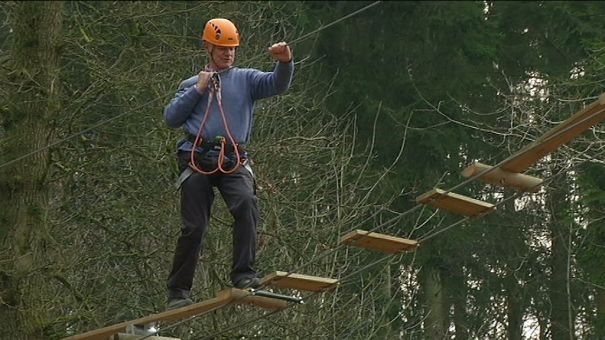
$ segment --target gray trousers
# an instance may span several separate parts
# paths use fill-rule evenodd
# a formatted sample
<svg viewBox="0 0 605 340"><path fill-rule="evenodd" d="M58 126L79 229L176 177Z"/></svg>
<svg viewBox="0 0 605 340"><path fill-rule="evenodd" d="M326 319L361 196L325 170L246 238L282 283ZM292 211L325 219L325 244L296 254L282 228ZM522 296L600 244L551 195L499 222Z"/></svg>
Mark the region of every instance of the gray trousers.
<svg viewBox="0 0 605 340"><path fill-rule="evenodd" d="M233 229L233 247L232 268L230 279L234 283L244 278L256 277L256 272L253 268L256 256L257 226L259 218L258 200L256 195L253 175L243 166L238 171L230 175L221 174L208 176L195 172L181 184L181 212L182 222L181 233L178 239L172 265L167 284L169 298L181 297L186 298L190 293L197 264L203 248L203 242L208 230L211 210L215 195L214 186L218 189L226 203L231 214L234 218ZM181 171L186 169L189 159L189 153L179 153L179 163Z"/></svg>

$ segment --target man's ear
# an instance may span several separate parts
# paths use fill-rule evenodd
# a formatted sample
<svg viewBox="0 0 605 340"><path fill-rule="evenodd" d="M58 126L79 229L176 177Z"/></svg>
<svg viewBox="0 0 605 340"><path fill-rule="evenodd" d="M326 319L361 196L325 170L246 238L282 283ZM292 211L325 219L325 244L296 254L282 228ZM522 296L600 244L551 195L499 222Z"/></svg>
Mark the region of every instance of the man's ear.
<svg viewBox="0 0 605 340"><path fill-rule="evenodd" d="M211 54L212 48L212 44L211 44L206 41L204 41L203 44L204 48L209 55Z"/></svg>

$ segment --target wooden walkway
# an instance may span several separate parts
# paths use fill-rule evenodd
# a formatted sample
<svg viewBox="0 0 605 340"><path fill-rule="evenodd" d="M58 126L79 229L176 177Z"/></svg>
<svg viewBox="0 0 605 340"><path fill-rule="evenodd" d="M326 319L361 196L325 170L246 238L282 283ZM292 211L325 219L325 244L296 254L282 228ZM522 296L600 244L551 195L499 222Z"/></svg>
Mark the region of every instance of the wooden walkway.
<svg viewBox="0 0 605 340"><path fill-rule="evenodd" d="M176 309L168 310L136 319L126 321L63 339L66 340L106 340L119 333L126 331L130 325L146 325L162 321L173 321L204 314L233 303L254 305L263 308L273 310L283 309L287 307L287 302L280 299L253 295L253 291L229 288L219 292L217 296L211 299L180 308ZM267 276L261 280L261 286L270 286L291 289L311 291L317 292L330 289L334 287L338 284L338 280L300 274L282 272L278 271Z"/></svg>
<svg viewBox="0 0 605 340"><path fill-rule="evenodd" d="M605 120L605 92L599 99L549 131L535 141L512 156L496 168L477 162L470 165L461 172L464 177L471 177L484 173L479 179L491 184L529 192L536 191L542 183L541 179L522 173L544 157L581 134L593 126ZM251 291L231 288L220 291L214 298L177 309L170 310L123 322L67 338L64 340L108 340L114 335L124 331L131 325L146 325L161 321L171 321L207 313L230 304L252 304L266 309L277 310L286 308L287 301L270 297L254 296ZM416 202L454 213L472 217L481 216L491 212L496 208L493 204L436 188L434 188L416 198ZM419 245L418 241L362 230L354 230L341 237L340 243L390 254L416 250ZM270 286L282 288L318 292L334 288L339 280L277 271L261 279L261 286Z"/></svg>

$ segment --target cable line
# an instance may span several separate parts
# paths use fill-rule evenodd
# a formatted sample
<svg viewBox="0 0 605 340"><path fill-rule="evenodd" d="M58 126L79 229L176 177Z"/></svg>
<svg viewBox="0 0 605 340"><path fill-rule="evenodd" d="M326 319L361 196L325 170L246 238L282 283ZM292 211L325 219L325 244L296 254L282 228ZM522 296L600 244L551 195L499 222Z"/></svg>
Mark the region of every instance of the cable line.
<svg viewBox="0 0 605 340"><path fill-rule="evenodd" d="M490 168L481 171L447 190L445 192L450 192L465 185L486 174L497 169L507 162L515 158L518 152ZM542 139L541 142L545 143L558 137L576 127L588 121L602 112L596 111L586 117L555 132ZM457 226L471 219L472 218L468 216L457 221L438 231L421 238L420 241L424 242L452 229ZM302 268L322 258L331 254L346 244L340 243L335 247L325 251L317 257L308 262L301 265L294 270L287 273L284 277L287 277ZM394 221L416 210L425 204L418 204L397 216L369 230L368 234L373 231ZM227 330L218 332L221 334L226 331L240 327L251 322L256 321L274 314L284 309L280 309L263 315L246 322L233 326ZM510 200L518 197L526 192L518 191L517 192L495 204L494 207L500 206ZM356 274L393 256L389 255L354 272ZM545 185L551 182L557 177L565 173L562 171L557 174L551 176L546 179L548 181L539 185ZM531 145L520 150L525 151L530 150L537 146ZM489 212L476 216L475 218L482 217ZM313 296L319 292L313 292L307 296ZM190 321L201 314L186 320ZM344 277L346 278L352 276L352 273ZM219 307L207 312L210 312L221 307ZM177 323L181 324L186 321Z"/></svg>
<svg viewBox="0 0 605 340"><path fill-rule="evenodd" d="M162 97L158 97L143 104L129 111L124 112L108 119L99 122L85 129L51 143L47 145L37 149L6 162L2 164L0 164L0 168L10 165L35 154L43 151L55 146L63 143L69 140L81 135L94 129L109 123L139 110L161 99L165 99Z"/></svg>
<svg viewBox="0 0 605 340"><path fill-rule="evenodd" d="M383 1L375 1L375 2L368 5L349 14L326 25L322 26L317 29L291 41L290 43L293 44L297 42L301 41L307 38L312 35L343 21L360 13L381 3Z"/></svg>

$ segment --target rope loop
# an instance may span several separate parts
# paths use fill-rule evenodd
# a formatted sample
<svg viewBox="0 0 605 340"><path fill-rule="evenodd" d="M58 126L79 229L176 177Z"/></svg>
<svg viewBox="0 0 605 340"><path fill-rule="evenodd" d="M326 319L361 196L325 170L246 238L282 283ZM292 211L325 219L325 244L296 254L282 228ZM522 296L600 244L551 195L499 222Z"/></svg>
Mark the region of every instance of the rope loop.
<svg viewBox="0 0 605 340"><path fill-rule="evenodd" d="M220 77L218 73L213 73L210 79L209 93L208 102L202 123L200 125L191 153L189 166L196 172L206 175L213 175L219 172L223 174L231 174L239 170L245 161L242 157L237 143L232 135L222 103L222 99L220 81ZM218 157L217 167L211 171L206 171L197 166L195 159L196 148L202 144L204 140L202 133L211 112L212 103L215 96L217 101L223 124L227 133L227 138L224 137L220 138L220 149ZM228 170L223 167L226 156L227 142L229 142L233 147L233 151L236 157L236 164L233 168Z"/></svg>

